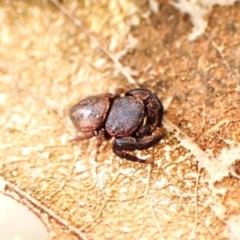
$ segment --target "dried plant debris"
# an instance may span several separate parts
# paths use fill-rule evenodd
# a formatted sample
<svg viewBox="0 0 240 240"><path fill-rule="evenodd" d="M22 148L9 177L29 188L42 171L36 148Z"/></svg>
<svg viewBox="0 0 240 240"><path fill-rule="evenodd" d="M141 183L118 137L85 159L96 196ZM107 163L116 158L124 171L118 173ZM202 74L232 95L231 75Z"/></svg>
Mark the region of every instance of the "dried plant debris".
<svg viewBox="0 0 240 240"><path fill-rule="evenodd" d="M240 6L239 1L227 7L216 6L209 11L209 20L207 32L195 41L189 41L188 37L191 30L191 20L166 1L113 1L2 1L0 12L0 113L0 149L0 192L13 198L26 206L41 219L48 231L51 239L212 239L237 239L238 233L240 194L239 180L240 126L239 62L240 50ZM98 161L95 161L97 139L93 138L72 144L69 140L75 137L75 130L69 118L69 110L73 104L89 96L110 92L115 93L118 89L130 84L134 88L147 88L163 101L164 108L163 127L167 134L158 144L141 151L133 151L135 157L154 160L155 165L149 165L127 161L116 156L112 150L112 139L103 142L99 150ZM179 6L185 2L180 1L174 4Z"/></svg>
<svg viewBox="0 0 240 240"><path fill-rule="evenodd" d="M208 25L208 21L207 21L209 13L210 13L214 5L228 6L231 5L240 0L175 0L171 2L173 6L174 6L182 12L190 15L191 21L193 25L192 33L189 36L189 40L194 40L198 37L204 34L206 29Z"/></svg>

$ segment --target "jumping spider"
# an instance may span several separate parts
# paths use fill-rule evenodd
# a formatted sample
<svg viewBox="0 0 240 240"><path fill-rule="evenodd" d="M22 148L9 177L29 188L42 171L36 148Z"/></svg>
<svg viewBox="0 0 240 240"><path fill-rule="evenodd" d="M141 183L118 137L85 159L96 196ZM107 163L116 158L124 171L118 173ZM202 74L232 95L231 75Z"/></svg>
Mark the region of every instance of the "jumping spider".
<svg viewBox="0 0 240 240"><path fill-rule="evenodd" d="M130 151L147 149L158 143L166 134L162 133L153 135L153 132L161 125L163 114L163 107L157 96L147 89L132 89L134 90L127 91L124 96L120 96L120 92L115 94L107 93L89 97L79 102L70 109L70 118L78 131L77 136L74 140L82 140L90 138L97 135L98 139L97 144L97 154L98 152L103 140L111 137L115 138L113 142L113 152L120 157L132 161L143 163L150 163L150 161L138 158L125 152L126 151Z"/></svg>

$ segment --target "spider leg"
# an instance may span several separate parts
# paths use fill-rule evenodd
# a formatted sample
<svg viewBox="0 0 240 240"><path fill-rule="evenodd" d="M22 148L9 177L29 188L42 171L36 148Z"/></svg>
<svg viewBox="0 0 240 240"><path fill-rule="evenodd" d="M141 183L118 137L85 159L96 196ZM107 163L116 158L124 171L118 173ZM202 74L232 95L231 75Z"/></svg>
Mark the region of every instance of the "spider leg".
<svg viewBox="0 0 240 240"><path fill-rule="evenodd" d="M115 154L121 158L124 158L130 161L136 162L149 164L152 163L151 161L138 158L139 157L134 156L122 151L122 150L115 147L113 147L113 150Z"/></svg>
<svg viewBox="0 0 240 240"><path fill-rule="evenodd" d="M153 146L159 142L165 135L165 133L162 133L154 136L148 136L137 138L131 137L115 138L113 145L113 150L116 155L122 158L126 158L128 160L143 163L151 163L151 161L138 158L138 157L131 155L123 151L130 151L147 149Z"/></svg>
<svg viewBox="0 0 240 240"><path fill-rule="evenodd" d="M73 139L70 140L70 142L76 142L92 138L94 136L96 136L96 132L94 131L89 131L91 132L86 132L82 133L82 132L77 133L77 136Z"/></svg>
<svg viewBox="0 0 240 240"><path fill-rule="evenodd" d="M104 139L105 134L105 130L104 129L100 129L98 132L97 139L96 150L95 161L97 161L98 154L100 153L100 148Z"/></svg>
<svg viewBox="0 0 240 240"><path fill-rule="evenodd" d="M79 133L78 134L76 137L76 138L69 140L72 142L78 142L84 140L89 139L95 136L97 137L96 150L95 160L97 161L97 158L100 152L100 148L104 139L105 139L105 131L104 129L100 129L100 130L96 132L96 131L89 132Z"/></svg>
<svg viewBox="0 0 240 240"><path fill-rule="evenodd" d="M140 129L137 130L135 134L137 137L143 137L149 135L153 134L152 133L152 126L148 124L146 124L142 126L141 125Z"/></svg>

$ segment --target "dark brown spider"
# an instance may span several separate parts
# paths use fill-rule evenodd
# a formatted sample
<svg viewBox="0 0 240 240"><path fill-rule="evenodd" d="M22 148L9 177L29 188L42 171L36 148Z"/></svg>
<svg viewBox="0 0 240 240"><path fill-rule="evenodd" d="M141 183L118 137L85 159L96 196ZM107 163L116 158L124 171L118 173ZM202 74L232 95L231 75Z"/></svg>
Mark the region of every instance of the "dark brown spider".
<svg viewBox="0 0 240 240"><path fill-rule="evenodd" d="M154 130L161 125L163 114L163 107L157 96L147 89L133 89L125 93L125 96L121 97L120 94L115 94L107 93L89 97L79 102L70 109L70 117L74 125L78 131L77 136L74 140L81 140L88 139L94 136L98 135L97 149L97 153L99 152L99 148L104 138L114 137L113 148L114 153L121 158L125 158L128 160L143 163L150 163L150 161L138 158L125 152L126 151L130 151L147 149L158 143L165 135L164 133L154 134Z"/></svg>

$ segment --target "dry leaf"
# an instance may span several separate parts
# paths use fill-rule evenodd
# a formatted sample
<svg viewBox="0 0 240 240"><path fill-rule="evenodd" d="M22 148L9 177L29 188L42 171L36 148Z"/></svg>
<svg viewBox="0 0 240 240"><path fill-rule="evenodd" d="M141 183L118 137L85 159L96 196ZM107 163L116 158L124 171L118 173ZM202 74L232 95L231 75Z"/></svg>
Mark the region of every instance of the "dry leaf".
<svg viewBox="0 0 240 240"><path fill-rule="evenodd" d="M240 21L240 3L227 8L217 7L212 10L208 33L194 42L188 42L188 35L191 31L189 19L185 20L179 12L163 0L158 12L150 13L148 2L113 1L61 1L61 3L44 1L2 1L0 12L1 25L0 34L0 92L1 132L0 136L1 158L0 170L1 182L1 192L23 203L33 212L39 216L46 226L52 239L237 239L239 230L239 191L240 115L239 111L240 99L239 91ZM111 141L104 142L98 162L94 162L96 139L85 140L77 144L72 144L68 141L75 136L75 130L69 121L68 110L73 104L87 96L105 92L113 92L127 84L152 89L162 100L166 109L163 125L168 135L154 148L135 153L155 160L157 166L153 166L130 162L115 156L111 148Z"/></svg>

